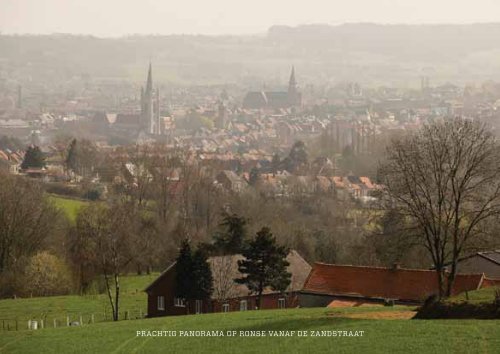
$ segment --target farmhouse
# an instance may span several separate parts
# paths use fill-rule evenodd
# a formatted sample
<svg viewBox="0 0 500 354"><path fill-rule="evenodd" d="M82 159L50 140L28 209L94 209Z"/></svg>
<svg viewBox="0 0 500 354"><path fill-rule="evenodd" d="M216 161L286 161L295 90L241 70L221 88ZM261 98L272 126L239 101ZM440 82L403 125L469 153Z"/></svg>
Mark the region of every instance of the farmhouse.
<svg viewBox="0 0 500 354"><path fill-rule="evenodd" d="M486 277L500 280L500 249L495 251L477 252L477 253L461 259L458 262L458 273L484 273Z"/></svg>
<svg viewBox="0 0 500 354"><path fill-rule="evenodd" d="M438 293L438 282L436 272L431 270L404 269L397 266L391 268L339 265L320 263L315 263L311 272L299 296L299 302L302 307L318 307L327 306L331 307L358 306L366 304L383 303L387 301L404 304L419 304L423 302L429 297ZM475 290L490 284L484 274L457 274L452 296L463 292Z"/></svg>
<svg viewBox="0 0 500 354"><path fill-rule="evenodd" d="M153 282L145 290L148 295L148 317L153 317L171 315L179 315L217 312L244 311L254 309L256 305L256 294L252 293L245 285L235 283L233 279L241 277L238 268L237 261L243 259L243 255L213 256L208 259L213 277L213 293L210 299L200 299L187 303L184 299L176 297L175 281L176 271L176 262L170 266ZM276 292L269 288L265 289L262 297L261 308L266 309L289 308L298 307L298 293L302 288L312 267L293 249L286 258L289 263L287 270L291 275L291 283L285 293Z"/></svg>

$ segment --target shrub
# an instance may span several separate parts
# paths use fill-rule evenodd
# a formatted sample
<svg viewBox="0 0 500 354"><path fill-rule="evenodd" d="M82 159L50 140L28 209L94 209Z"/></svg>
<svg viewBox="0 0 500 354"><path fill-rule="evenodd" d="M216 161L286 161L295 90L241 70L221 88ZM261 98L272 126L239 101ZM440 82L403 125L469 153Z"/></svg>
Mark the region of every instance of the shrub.
<svg viewBox="0 0 500 354"><path fill-rule="evenodd" d="M72 286L71 275L69 269L65 263L57 257L45 251L38 253L29 260L24 272L23 291L25 295L39 296L62 295L68 294L71 290Z"/></svg>

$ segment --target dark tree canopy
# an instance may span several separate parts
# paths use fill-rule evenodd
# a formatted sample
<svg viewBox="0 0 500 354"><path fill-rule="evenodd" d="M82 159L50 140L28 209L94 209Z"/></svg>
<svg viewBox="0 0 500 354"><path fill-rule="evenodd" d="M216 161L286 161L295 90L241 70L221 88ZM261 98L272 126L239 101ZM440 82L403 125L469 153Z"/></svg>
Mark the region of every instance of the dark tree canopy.
<svg viewBox="0 0 500 354"><path fill-rule="evenodd" d="M194 297L194 288L191 277L192 277L193 261L192 252L191 247L189 241L186 239L182 242L179 254L176 260L176 296L179 297L189 299Z"/></svg>
<svg viewBox="0 0 500 354"><path fill-rule="evenodd" d="M211 270L206 252L199 248L193 253L192 260L192 278L195 283L194 290L193 294L195 299L205 299L209 298L212 294L213 290L213 279Z"/></svg>
<svg viewBox="0 0 500 354"><path fill-rule="evenodd" d="M258 183L260 176L260 170L256 167L255 167L251 169L249 176L249 184L253 186L254 186Z"/></svg>
<svg viewBox="0 0 500 354"><path fill-rule="evenodd" d="M285 166L286 170L291 172L295 172L300 169L306 167L309 161L306 148L306 144L302 141L298 140L300 141L295 142L290 150L290 152L287 157L282 161Z"/></svg>
<svg viewBox="0 0 500 354"><path fill-rule="evenodd" d="M241 217L236 214L224 213L223 220L219 226L224 230L215 236L215 240L214 247L216 252L226 254L236 254L241 252L243 247L246 236L246 226L247 222L245 218Z"/></svg>
<svg viewBox="0 0 500 354"><path fill-rule="evenodd" d="M291 282L291 274L286 270L289 263L286 259L289 251L283 246L279 246L276 242L275 238L267 227L263 227L257 234L254 240L249 241L248 245L242 253L245 259L238 261L238 266L239 270L244 276L234 280L240 284L245 284L250 290L258 295L257 302L257 307L260 308L262 294L265 288L269 287L274 290L284 292Z"/></svg>
<svg viewBox="0 0 500 354"><path fill-rule="evenodd" d="M44 155L38 146L33 146L33 145L28 147L25 154L24 159L20 167L24 170L32 168L44 168L45 166L45 159Z"/></svg>
<svg viewBox="0 0 500 354"><path fill-rule="evenodd" d="M209 298L213 291L213 280L210 266L208 262L206 252L199 248L193 252L188 240L183 240L176 262L176 296L184 299L188 302L192 300L197 300Z"/></svg>

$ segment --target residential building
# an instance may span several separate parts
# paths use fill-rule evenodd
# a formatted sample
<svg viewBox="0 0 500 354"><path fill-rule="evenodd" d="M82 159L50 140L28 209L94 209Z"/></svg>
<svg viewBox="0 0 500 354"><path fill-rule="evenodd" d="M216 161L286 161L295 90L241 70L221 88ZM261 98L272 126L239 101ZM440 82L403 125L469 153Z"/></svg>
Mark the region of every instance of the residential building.
<svg viewBox="0 0 500 354"><path fill-rule="evenodd" d="M300 307L345 306L359 306L365 304L383 303L387 301L393 301L400 304L420 304L430 297L439 293L437 274L434 270L404 269L396 265L391 268L314 263L312 270L305 283L299 297ZM476 290L491 284L482 272L477 274L457 274L451 295L456 295L468 291Z"/></svg>
<svg viewBox="0 0 500 354"><path fill-rule="evenodd" d="M214 290L210 299L199 299L188 303L182 298L176 296L176 262L170 266L149 286L145 290L148 295L148 317L218 312L243 311L256 309L257 294L249 290L246 285L238 284L233 280L242 276L238 269L238 261L244 259L242 255L229 255L225 256L212 257L208 259L212 273ZM310 265L293 249L287 256L288 265L287 270L291 275L291 283L284 293L273 291L270 287L264 290L261 303L261 309L293 308L298 306L298 293L302 288L311 269Z"/></svg>

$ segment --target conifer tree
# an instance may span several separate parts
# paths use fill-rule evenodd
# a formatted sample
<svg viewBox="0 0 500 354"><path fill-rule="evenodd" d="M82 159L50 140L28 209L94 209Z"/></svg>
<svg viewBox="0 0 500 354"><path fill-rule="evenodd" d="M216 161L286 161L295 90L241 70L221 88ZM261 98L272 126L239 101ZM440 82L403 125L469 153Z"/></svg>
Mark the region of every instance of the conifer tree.
<svg viewBox="0 0 500 354"><path fill-rule="evenodd" d="M202 300L210 298L213 291L213 279L211 269L208 261L206 252L199 248L193 252L191 248L188 240L184 240L177 258L176 269L176 297L184 298L186 302L186 307L189 312L189 303L193 300Z"/></svg>
<svg viewBox="0 0 500 354"><path fill-rule="evenodd" d="M186 302L193 297L194 288L192 278L193 258L191 249L189 241L187 239L182 242L180 250L176 262L176 297L182 298L186 299Z"/></svg>
<svg viewBox="0 0 500 354"><path fill-rule="evenodd" d="M198 248L193 254L192 259L192 277L194 284L193 295L194 299L208 299L212 295L213 289L213 279L211 269L208 260L207 254L202 249Z"/></svg>
<svg viewBox="0 0 500 354"><path fill-rule="evenodd" d="M30 145L32 146L29 146L25 154L24 159L21 165L21 169L25 170L31 168L44 168L45 166L45 158L42 152L38 146Z"/></svg>
<svg viewBox="0 0 500 354"><path fill-rule="evenodd" d="M246 226L247 222L244 218L239 216L236 214L224 213L223 220L220 225L224 231L215 236L215 242L214 246L216 250L225 254L236 254L241 253L244 243L246 235Z"/></svg>
<svg viewBox="0 0 500 354"><path fill-rule="evenodd" d="M289 263L286 259L288 251L285 247L277 244L275 238L268 227L263 227L257 234L255 238L248 243L248 245L242 253L245 259L238 261L238 270L245 276L235 279L237 283L246 285L251 291L257 294L257 308L260 308L263 290L267 287L271 287L272 290L277 291L284 292L291 282L291 275L286 269Z"/></svg>

